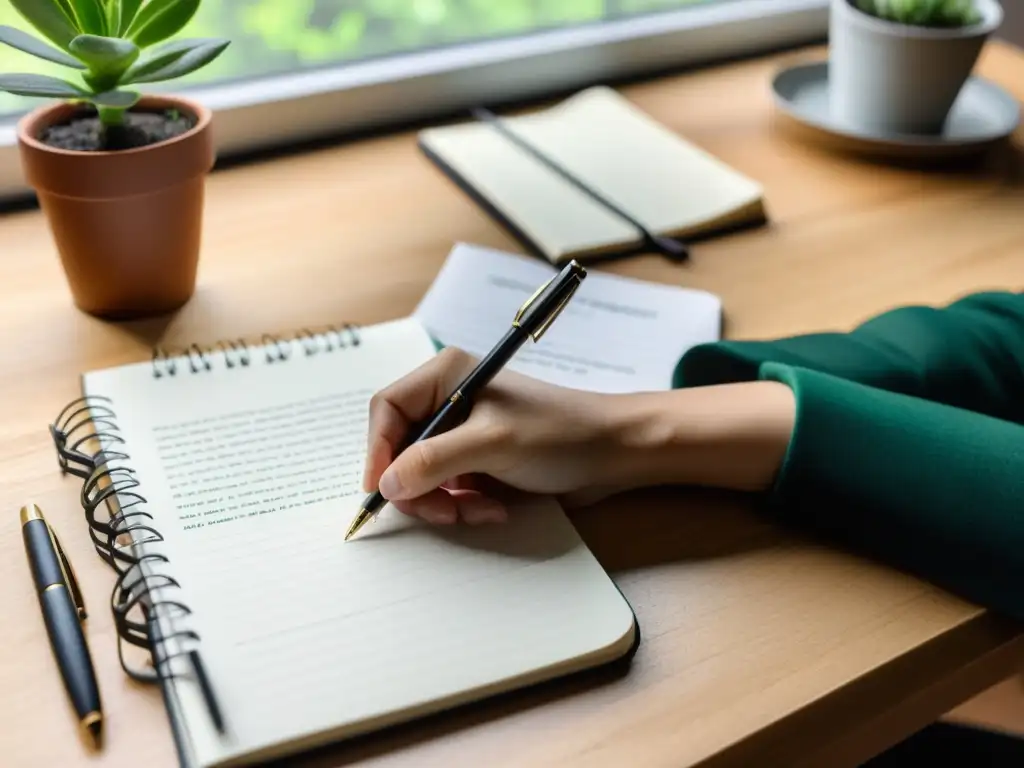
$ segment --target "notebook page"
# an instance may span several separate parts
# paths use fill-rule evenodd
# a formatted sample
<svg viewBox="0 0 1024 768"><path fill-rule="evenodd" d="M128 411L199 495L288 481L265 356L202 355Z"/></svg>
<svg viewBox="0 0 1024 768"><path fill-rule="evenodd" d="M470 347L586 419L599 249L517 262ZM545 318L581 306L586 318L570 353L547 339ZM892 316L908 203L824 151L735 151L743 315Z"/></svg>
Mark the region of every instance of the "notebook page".
<svg viewBox="0 0 1024 768"><path fill-rule="evenodd" d="M554 263L568 254L599 251L641 244L642 239L637 230L549 169L529 153L499 134L490 126L472 123L423 131L420 136L422 146L437 156L494 206L517 228L528 236Z"/></svg>
<svg viewBox="0 0 1024 768"><path fill-rule="evenodd" d="M543 112L511 118L508 123L514 131L646 226L650 230L661 233L690 229L758 203L762 196L761 186L651 118L611 88L604 86L588 89Z"/></svg>
<svg viewBox="0 0 1024 768"><path fill-rule="evenodd" d="M85 392L112 398L126 449L163 541L159 546L182 589L174 596L193 610L187 624L201 634L201 651L226 719L229 734L220 737L211 726L195 685L186 679L174 685L197 766L212 766L281 754L407 718L543 672L621 654L631 637L632 613L555 503L540 499L518 503L507 528L438 530L415 522L388 507L355 541L343 542L344 533L359 504L368 401L371 394L430 358L435 349L418 322L407 320L364 329L360 347L270 364L257 354L249 368L231 370L214 360L213 370L155 380L148 363L86 375Z"/></svg>
<svg viewBox="0 0 1024 768"><path fill-rule="evenodd" d="M558 319L537 343L526 342L508 368L544 381L578 389L606 392L652 391L670 389L674 368L685 351L697 344L719 340L721 321L721 302L710 293L624 278L590 269L585 280ZM454 248L415 313L429 333L445 345L456 346L477 356L485 355L508 328L519 306L545 281L557 273L551 267L533 259L460 243Z"/></svg>

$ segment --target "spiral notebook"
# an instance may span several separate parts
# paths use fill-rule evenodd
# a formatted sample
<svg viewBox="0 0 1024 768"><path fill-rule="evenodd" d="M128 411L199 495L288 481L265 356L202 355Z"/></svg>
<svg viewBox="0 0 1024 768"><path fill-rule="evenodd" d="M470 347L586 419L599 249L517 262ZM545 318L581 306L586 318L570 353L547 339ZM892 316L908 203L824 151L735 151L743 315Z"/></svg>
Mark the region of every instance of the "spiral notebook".
<svg viewBox="0 0 1024 768"><path fill-rule="evenodd" d="M419 145L424 154L527 249L557 265L572 259L583 261L646 250L659 251L673 258L685 258L687 242L768 221L760 184L655 120L610 87L598 86L582 91L548 109L501 119L484 110L475 110L476 122L430 128L419 133Z"/></svg>
<svg viewBox="0 0 1024 768"><path fill-rule="evenodd" d="M369 399L374 392L431 358L436 348L417 320L407 319L364 328L345 326L249 344L239 340L155 355L151 361L83 374L83 397L66 407L51 428L62 469L84 480L82 500L95 549L117 572L112 603L125 672L160 685L183 767L244 765L291 754L547 680L630 658L640 639L633 611L553 499L516 499L508 526L432 528L389 508L355 540L342 539L362 497L361 481ZM156 669L130 660L140 651Z"/></svg>

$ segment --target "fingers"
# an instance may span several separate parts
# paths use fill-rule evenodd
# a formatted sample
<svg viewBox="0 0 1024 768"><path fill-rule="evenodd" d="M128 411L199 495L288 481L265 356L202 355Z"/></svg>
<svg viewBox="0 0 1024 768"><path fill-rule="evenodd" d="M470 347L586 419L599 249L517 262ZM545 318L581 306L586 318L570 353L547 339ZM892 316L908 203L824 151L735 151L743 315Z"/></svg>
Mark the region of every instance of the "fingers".
<svg viewBox="0 0 1024 768"><path fill-rule="evenodd" d="M382 495L391 502L418 498L444 485L449 479L461 476L487 472L496 460L495 452L500 450L501 442L493 439L486 429L470 421L453 430L414 444L401 453L386 469L380 477L379 488Z"/></svg>
<svg viewBox="0 0 1024 768"><path fill-rule="evenodd" d="M477 362L473 357L456 348L447 348L426 363L373 396L370 401L367 458L363 479L364 490L368 492L376 488L384 471L394 458L413 424L430 416L444 401L463 378L470 373Z"/></svg>
<svg viewBox="0 0 1024 768"><path fill-rule="evenodd" d="M409 423L392 403L385 400L375 402L371 401L367 454L363 477L363 490L369 493L376 489L383 473L391 463L398 449L398 445L403 439L409 427Z"/></svg>
<svg viewBox="0 0 1024 768"><path fill-rule="evenodd" d="M452 525L460 520L470 525L478 525L504 523L507 519L507 510L501 502L474 491L449 491L442 489L436 489L418 498L394 502L394 506L405 514L422 519L429 523L437 525Z"/></svg>

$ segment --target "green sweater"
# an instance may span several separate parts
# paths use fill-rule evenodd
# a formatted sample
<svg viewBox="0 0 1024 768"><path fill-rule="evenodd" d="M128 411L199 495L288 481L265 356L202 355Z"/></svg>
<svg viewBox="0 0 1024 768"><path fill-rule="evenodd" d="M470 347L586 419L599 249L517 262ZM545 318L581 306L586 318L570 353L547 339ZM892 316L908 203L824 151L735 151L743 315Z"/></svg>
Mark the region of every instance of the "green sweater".
<svg viewBox="0 0 1024 768"><path fill-rule="evenodd" d="M676 388L761 378L781 381L793 389L797 404L796 427L781 472L768 498L768 509L783 522L914 574L982 606L1024 621L1024 294L988 293L971 295L944 308L905 307L877 316L848 333L812 334L771 341L726 341L695 347L684 356L675 372Z"/></svg>

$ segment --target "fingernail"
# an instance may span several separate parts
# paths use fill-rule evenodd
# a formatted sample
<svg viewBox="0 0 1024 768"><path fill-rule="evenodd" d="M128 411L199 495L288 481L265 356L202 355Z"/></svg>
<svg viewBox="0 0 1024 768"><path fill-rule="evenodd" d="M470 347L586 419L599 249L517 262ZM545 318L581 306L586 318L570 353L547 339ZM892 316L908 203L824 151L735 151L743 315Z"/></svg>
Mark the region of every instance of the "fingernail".
<svg viewBox="0 0 1024 768"><path fill-rule="evenodd" d="M399 499L403 491L402 485L396 473L389 470L385 472L381 478L379 485L379 490L382 496L389 500Z"/></svg>

